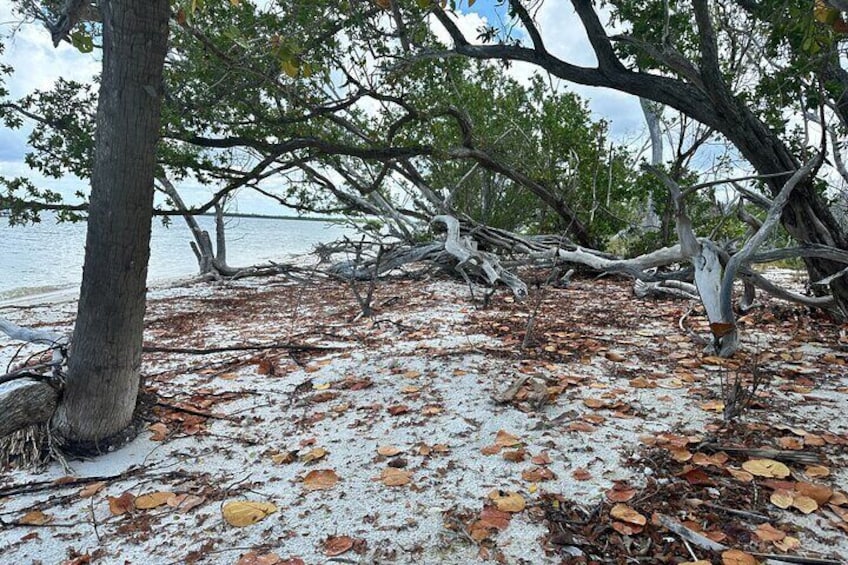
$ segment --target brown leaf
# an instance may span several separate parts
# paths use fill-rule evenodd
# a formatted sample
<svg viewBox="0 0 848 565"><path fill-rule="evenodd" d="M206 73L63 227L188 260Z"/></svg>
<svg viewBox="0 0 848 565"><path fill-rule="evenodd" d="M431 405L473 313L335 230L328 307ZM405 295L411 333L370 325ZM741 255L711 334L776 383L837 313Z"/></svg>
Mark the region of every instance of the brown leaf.
<svg viewBox="0 0 848 565"><path fill-rule="evenodd" d="M757 560L749 554L739 550L733 549L722 552L721 556L723 565L758 565Z"/></svg>
<svg viewBox="0 0 848 565"><path fill-rule="evenodd" d="M150 439L153 441L161 441L165 440L168 436L169 432L169 428L162 421L157 423L151 424L148 428L153 434Z"/></svg>
<svg viewBox="0 0 848 565"><path fill-rule="evenodd" d="M583 468L577 468L572 473L572 477L576 480L581 481L585 481L591 479L592 477L591 473L587 470Z"/></svg>
<svg viewBox="0 0 848 565"><path fill-rule="evenodd" d="M804 472L808 477L813 478L822 478L826 477L830 475L830 469L824 466L820 465L811 465L806 467Z"/></svg>
<svg viewBox="0 0 848 565"><path fill-rule="evenodd" d="M644 530L643 526L621 522L613 520L611 526L614 530L624 535L630 536L635 535L640 533Z"/></svg>
<svg viewBox="0 0 848 565"><path fill-rule="evenodd" d="M727 471L735 478L740 481L745 483L752 482L754 478L752 474L742 470L733 468L727 468Z"/></svg>
<svg viewBox="0 0 848 565"><path fill-rule="evenodd" d="M780 550L784 552L788 552L796 550L800 548L801 544L799 539L795 537L791 536L787 536L781 540L773 542L773 545Z"/></svg>
<svg viewBox="0 0 848 565"><path fill-rule="evenodd" d="M503 447L514 447L520 445L521 441L515 436L501 429L497 432L496 436L495 445Z"/></svg>
<svg viewBox="0 0 848 565"><path fill-rule="evenodd" d="M388 445L378 446L377 450L378 454L383 456L390 457L398 454L404 451L394 446Z"/></svg>
<svg viewBox="0 0 848 565"><path fill-rule="evenodd" d="M778 461L770 459L750 459L742 464L743 469L756 476L771 478L784 478L790 475L790 471L788 467L782 463Z"/></svg>
<svg viewBox="0 0 848 565"><path fill-rule="evenodd" d="M79 495L82 498L88 498L93 496L99 492L108 484L104 481L99 481L94 483L91 483L80 490Z"/></svg>
<svg viewBox="0 0 848 565"><path fill-rule="evenodd" d="M531 463L538 465L546 465L552 463L551 459L547 451L543 451L535 456L531 457Z"/></svg>
<svg viewBox="0 0 848 565"><path fill-rule="evenodd" d="M524 461L526 455L526 451L522 448L512 450L503 451L502 456L505 460L518 463Z"/></svg>
<svg viewBox="0 0 848 565"><path fill-rule="evenodd" d="M808 496L803 495L799 495L794 498L792 502L792 506L800 511L805 514L809 514L818 509L818 505L816 501L812 498Z"/></svg>
<svg viewBox="0 0 848 565"><path fill-rule="evenodd" d="M328 452L325 448L317 447L311 450L300 457L301 462L306 463L310 463L318 460L326 456Z"/></svg>
<svg viewBox="0 0 848 565"><path fill-rule="evenodd" d="M181 513L186 513L205 502L205 498L200 496L188 494L173 494L165 503L170 507L174 507Z"/></svg>
<svg viewBox="0 0 848 565"><path fill-rule="evenodd" d="M273 553L260 554L255 551L250 551L242 555L237 562L236 565L282 565L283 563L282 559L277 555Z"/></svg>
<svg viewBox="0 0 848 565"><path fill-rule="evenodd" d="M781 530L777 529L770 524L766 523L759 525L754 532L759 539L766 542L779 541L786 537L786 533Z"/></svg>
<svg viewBox="0 0 848 565"><path fill-rule="evenodd" d="M511 513L514 513L522 511L526 505L524 498L518 493L497 489L490 492L488 496L494 503L498 510Z"/></svg>
<svg viewBox="0 0 848 565"><path fill-rule="evenodd" d="M114 515L121 515L131 511L135 508L134 503L135 496L129 492L125 492L118 497L107 497L109 504L110 512Z"/></svg>
<svg viewBox="0 0 848 565"><path fill-rule="evenodd" d="M583 403L586 407L594 409L606 408L610 405L604 401L599 399L593 398L587 398L583 399Z"/></svg>
<svg viewBox="0 0 848 565"><path fill-rule="evenodd" d="M619 503L613 506L610 511L610 516L625 523L632 524L639 526L644 526L647 522L647 518L631 507L625 504Z"/></svg>
<svg viewBox="0 0 848 565"><path fill-rule="evenodd" d="M331 557L340 555L352 549L354 544L354 539L348 536L331 536L324 541L324 554Z"/></svg>
<svg viewBox="0 0 848 565"><path fill-rule="evenodd" d="M412 472L392 467L386 467L381 472L380 480L384 485L392 487L405 485L411 482L412 478Z"/></svg>
<svg viewBox="0 0 848 565"><path fill-rule="evenodd" d="M165 505L173 494L173 493L162 491L155 492L140 496L135 499L134 504L137 509L148 509L155 508L159 506Z"/></svg>
<svg viewBox="0 0 848 565"><path fill-rule="evenodd" d="M336 485L339 480L339 478L333 469L317 469L309 472L305 475L302 482L305 488L310 491L331 489Z"/></svg>
<svg viewBox="0 0 848 565"><path fill-rule="evenodd" d="M18 520L18 524L41 526L50 523L53 519L53 517L39 510L34 510L29 512L28 512Z"/></svg>
<svg viewBox="0 0 848 565"><path fill-rule="evenodd" d="M522 471L522 477L525 481L532 482L538 482L555 479L556 475L549 469L545 467L534 467Z"/></svg>
<svg viewBox="0 0 848 565"><path fill-rule="evenodd" d="M612 502L626 502L632 499L636 493L636 489L629 486L624 483L616 482L613 487L606 492L606 498Z"/></svg>
<svg viewBox="0 0 848 565"><path fill-rule="evenodd" d="M491 506L485 506L480 515L479 524L484 527L500 530L506 529L510 523L511 515L509 512L499 510Z"/></svg>
<svg viewBox="0 0 848 565"><path fill-rule="evenodd" d="M833 494L833 490L829 487L825 485L803 482L798 482L795 486L795 491L800 494L813 499L819 506L827 503Z"/></svg>
<svg viewBox="0 0 848 565"><path fill-rule="evenodd" d="M786 490L782 489L778 489L770 495L770 499L771 503L780 508L785 509L789 508L791 506L795 496L793 492Z"/></svg>
<svg viewBox="0 0 848 565"><path fill-rule="evenodd" d="M408 413L410 409L407 405L396 405L390 406L386 409L391 415L396 416Z"/></svg>

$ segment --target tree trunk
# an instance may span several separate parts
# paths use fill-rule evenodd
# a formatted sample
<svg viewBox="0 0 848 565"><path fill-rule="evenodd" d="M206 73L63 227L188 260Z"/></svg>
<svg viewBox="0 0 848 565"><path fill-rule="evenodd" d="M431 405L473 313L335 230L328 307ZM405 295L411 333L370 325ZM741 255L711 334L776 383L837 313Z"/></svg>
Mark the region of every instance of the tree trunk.
<svg viewBox="0 0 848 565"><path fill-rule="evenodd" d="M107 0L100 2L103 28L103 65L96 123L96 138L84 268L78 311L71 346L65 391L53 420L56 432L71 446L92 446L119 433L130 424L136 404L140 378L143 324L154 184L155 150L159 134L163 63L167 48L169 0Z"/></svg>

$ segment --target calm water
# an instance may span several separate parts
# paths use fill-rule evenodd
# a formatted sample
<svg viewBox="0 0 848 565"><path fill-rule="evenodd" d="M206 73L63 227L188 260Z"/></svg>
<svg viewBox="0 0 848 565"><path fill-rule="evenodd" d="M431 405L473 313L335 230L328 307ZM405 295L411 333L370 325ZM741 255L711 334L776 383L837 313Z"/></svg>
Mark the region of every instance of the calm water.
<svg viewBox="0 0 848 565"><path fill-rule="evenodd" d="M81 279L85 238L85 224L56 223L51 217L44 215L40 224L10 227L5 218L0 218L0 300L78 287ZM318 243L331 241L351 232L346 227L322 222L257 218L229 218L227 222L228 263L235 267L245 267L270 260L283 261L295 254L308 253ZM188 243L193 239L182 218L174 218L170 227L164 227L158 219L154 219L148 282L154 282L197 274L197 263ZM198 223L214 237L214 218L201 216Z"/></svg>

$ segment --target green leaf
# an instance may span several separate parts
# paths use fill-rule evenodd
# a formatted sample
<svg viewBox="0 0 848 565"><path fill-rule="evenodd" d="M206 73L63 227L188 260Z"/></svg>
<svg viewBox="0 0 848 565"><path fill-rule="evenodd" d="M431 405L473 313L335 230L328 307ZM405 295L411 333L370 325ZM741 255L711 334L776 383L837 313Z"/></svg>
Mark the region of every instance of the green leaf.
<svg viewBox="0 0 848 565"><path fill-rule="evenodd" d="M92 52L94 47L93 42L93 38L88 33L81 31L76 31L70 35L71 44L82 53L88 53Z"/></svg>

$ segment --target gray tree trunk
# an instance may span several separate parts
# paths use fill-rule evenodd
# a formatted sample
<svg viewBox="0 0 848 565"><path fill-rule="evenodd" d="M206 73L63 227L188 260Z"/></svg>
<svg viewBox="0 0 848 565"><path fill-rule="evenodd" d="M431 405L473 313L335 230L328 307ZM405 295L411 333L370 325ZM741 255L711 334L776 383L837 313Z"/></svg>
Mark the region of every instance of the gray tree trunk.
<svg viewBox="0 0 848 565"><path fill-rule="evenodd" d="M73 335L65 390L53 421L56 432L70 445L92 446L119 433L130 424L136 404L139 387L147 272L154 186L155 150L159 135L163 64L167 48L169 0L105 0L100 3L103 29L103 66L96 123L97 127L84 270L77 316Z"/></svg>

